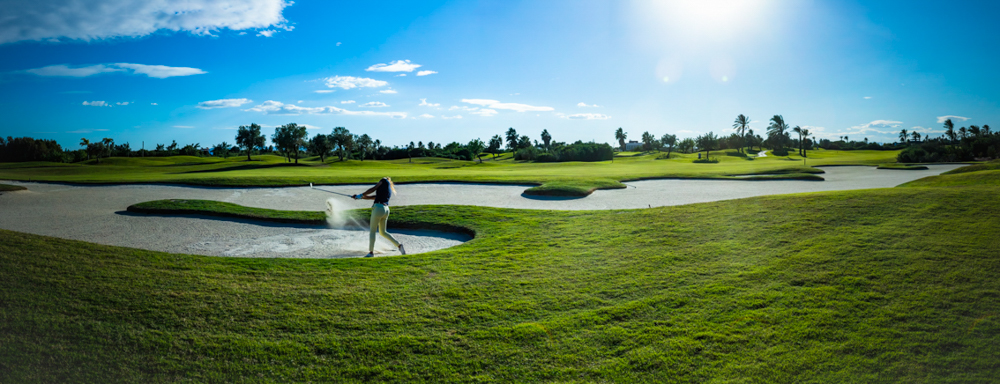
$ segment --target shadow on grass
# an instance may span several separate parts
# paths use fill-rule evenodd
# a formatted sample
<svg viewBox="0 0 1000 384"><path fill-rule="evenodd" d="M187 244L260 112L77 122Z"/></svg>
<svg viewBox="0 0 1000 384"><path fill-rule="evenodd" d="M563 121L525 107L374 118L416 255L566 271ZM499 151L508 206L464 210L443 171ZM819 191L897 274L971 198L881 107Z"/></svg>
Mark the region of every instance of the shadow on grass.
<svg viewBox="0 0 1000 384"><path fill-rule="evenodd" d="M295 167L299 166L306 167L310 166L305 164L283 163L264 163L262 164L247 164L231 167L197 170L182 172L178 172L173 174L184 174L207 173L238 171L246 170L265 169L284 167Z"/></svg>
<svg viewBox="0 0 1000 384"><path fill-rule="evenodd" d="M566 196L544 195L539 195L523 193L520 195L525 198L533 200L550 201L555 201L576 200L585 198L587 196Z"/></svg>

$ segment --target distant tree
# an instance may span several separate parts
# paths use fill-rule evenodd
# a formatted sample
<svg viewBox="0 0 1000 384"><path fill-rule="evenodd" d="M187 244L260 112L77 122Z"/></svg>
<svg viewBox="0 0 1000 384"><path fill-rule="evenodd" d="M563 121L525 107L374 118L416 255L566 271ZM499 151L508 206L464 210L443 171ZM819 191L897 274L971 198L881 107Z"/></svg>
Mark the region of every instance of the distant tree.
<svg viewBox="0 0 1000 384"><path fill-rule="evenodd" d="M968 132L967 128L965 127L961 127L959 130L959 135L962 140L964 140L967 138Z"/></svg>
<svg viewBox="0 0 1000 384"><path fill-rule="evenodd" d="M778 149L784 146L785 142L787 139L787 133L789 126L785 122L782 115L775 115L771 118L768 130L769 140L772 140L772 149Z"/></svg>
<svg viewBox="0 0 1000 384"><path fill-rule="evenodd" d="M179 146L176 140L172 140L171 144L166 148L170 155L174 155L176 150L177 151Z"/></svg>
<svg viewBox="0 0 1000 384"><path fill-rule="evenodd" d="M353 136L347 128L343 127L335 127L329 137L331 141L331 145L336 151L339 160L342 161L350 155L347 149L347 143L352 140Z"/></svg>
<svg viewBox="0 0 1000 384"><path fill-rule="evenodd" d="M991 135L991 130L989 126L990 125L984 125L982 128L982 132L984 136L988 136Z"/></svg>
<svg viewBox="0 0 1000 384"><path fill-rule="evenodd" d="M791 129L799 135L799 150L798 152L800 156L804 156L803 148L804 146L803 129L799 126L797 126Z"/></svg>
<svg viewBox="0 0 1000 384"><path fill-rule="evenodd" d="M320 156L321 162L325 162L325 157L328 155L332 148L330 137L327 135L322 134L318 134L309 140L309 150L314 153Z"/></svg>
<svg viewBox="0 0 1000 384"><path fill-rule="evenodd" d="M261 133L261 127L253 122L250 126L239 126L235 140L237 145L245 149L247 153L247 160L250 161L252 151L257 148L262 148L265 144L266 140L265 136ZM157 146L157 151L161 151L161 146Z"/></svg>
<svg viewBox="0 0 1000 384"><path fill-rule="evenodd" d="M809 138L811 134L808 129L800 129L800 134L802 138L801 140L805 144L801 144L802 152L801 156L807 157L807 150L810 148L808 144Z"/></svg>
<svg viewBox="0 0 1000 384"><path fill-rule="evenodd" d="M486 151L492 154L495 161L497 154L499 154L503 143L503 139L498 135L494 135L490 140L489 145Z"/></svg>
<svg viewBox="0 0 1000 384"><path fill-rule="evenodd" d="M526 135L522 135L524 136L521 136L517 144L517 149L528 148L532 146L532 145L530 137Z"/></svg>
<svg viewBox="0 0 1000 384"><path fill-rule="evenodd" d="M643 148L644 150L649 151L653 149L653 145L656 140L654 136L647 131L643 133L641 139L643 143Z"/></svg>
<svg viewBox="0 0 1000 384"><path fill-rule="evenodd" d="M357 145L360 150L362 154L361 159L363 161L367 154L374 150L372 149L373 142L371 138L368 134L362 134L359 138L358 136Z"/></svg>
<svg viewBox="0 0 1000 384"><path fill-rule="evenodd" d="M91 159L90 158L90 152L86 150L89 148L90 141L89 140L85 138L81 138L80 145L83 148L87 155L87 160Z"/></svg>
<svg viewBox="0 0 1000 384"><path fill-rule="evenodd" d="M472 140L466 145L466 149L467 149L472 153L473 157L478 158L480 163L482 163L482 159L481 159L480 155L486 147L485 143L481 140L477 138Z"/></svg>
<svg viewBox="0 0 1000 384"><path fill-rule="evenodd" d="M981 130L979 126L975 125L971 125L968 129L970 136L978 138L981 134Z"/></svg>
<svg viewBox="0 0 1000 384"><path fill-rule="evenodd" d="M697 137L696 140L699 150L703 150L706 151L706 159L709 159L710 151L716 148L718 144L718 138L713 132L709 132L705 134Z"/></svg>
<svg viewBox="0 0 1000 384"><path fill-rule="evenodd" d="M921 136L921 134L916 131L911 132L911 136L915 142L920 142Z"/></svg>
<svg viewBox="0 0 1000 384"><path fill-rule="evenodd" d="M679 142L678 147L679 150L685 153L693 153L696 146L695 140L691 138L685 138Z"/></svg>
<svg viewBox="0 0 1000 384"><path fill-rule="evenodd" d="M373 159L376 159L376 155L380 155L382 151L382 145L381 140L377 139L373 141Z"/></svg>
<svg viewBox="0 0 1000 384"><path fill-rule="evenodd" d="M945 134L950 140L953 145L956 140L956 132L954 128L954 124L950 118L946 119L943 125L945 129Z"/></svg>
<svg viewBox="0 0 1000 384"><path fill-rule="evenodd" d="M904 144L908 142L908 137L909 135L907 130L906 129L902 129L899 134L900 143Z"/></svg>
<svg viewBox="0 0 1000 384"><path fill-rule="evenodd" d="M623 131L623 130L620 126L615 132L615 139L619 142L620 150L620 151L624 152L626 148L626 144L625 141L627 138L627 133Z"/></svg>
<svg viewBox="0 0 1000 384"><path fill-rule="evenodd" d="M661 145L668 148L668 152L667 157L669 160L673 147L677 144L677 139L676 135L669 134L665 134L660 138Z"/></svg>
<svg viewBox="0 0 1000 384"><path fill-rule="evenodd" d="M749 127L750 122L750 118L740 113L736 118L734 122L733 127L738 133L741 139L740 152L745 145L745 137L746 131Z"/></svg>
<svg viewBox="0 0 1000 384"><path fill-rule="evenodd" d="M360 136L351 134L344 137L344 140L342 144L344 147L349 159L353 154L357 148L357 142Z"/></svg>
<svg viewBox="0 0 1000 384"><path fill-rule="evenodd" d="M224 141L220 144L220 148L222 152L224 158L226 159L228 158L229 150L231 146L228 142Z"/></svg>
<svg viewBox="0 0 1000 384"><path fill-rule="evenodd" d="M510 127L506 132L505 136L506 138L507 148L512 152L518 149L519 140L519 136L514 128Z"/></svg>
<svg viewBox="0 0 1000 384"><path fill-rule="evenodd" d="M103 138L101 142L103 146L101 155L105 157L112 157L112 152L114 148L114 140L111 138Z"/></svg>
<svg viewBox="0 0 1000 384"><path fill-rule="evenodd" d="M550 143L552 138L547 129L543 129L541 136L544 146L545 150L548 151L552 148L550 148Z"/></svg>

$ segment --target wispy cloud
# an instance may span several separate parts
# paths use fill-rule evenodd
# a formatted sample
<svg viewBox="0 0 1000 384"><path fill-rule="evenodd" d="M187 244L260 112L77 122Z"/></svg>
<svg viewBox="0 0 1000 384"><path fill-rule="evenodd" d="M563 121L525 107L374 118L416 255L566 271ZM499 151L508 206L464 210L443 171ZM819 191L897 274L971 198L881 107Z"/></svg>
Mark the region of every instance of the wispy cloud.
<svg viewBox="0 0 1000 384"><path fill-rule="evenodd" d="M105 106L109 107L113 106L111 104L106 102L107 101L84 101L83 100L82 105L86 106L90 106L105 107Z"/></svg>
<svg viewBox="0 0 1000 384"><path fill-rule="evenodd" d="M513 110L518 112L535 111L550 111L555 110L551 107L543 106L533 106L525 104L513 103L503 103L496 100L488 99L462 99L461 102L477 105L488 108L495 109Z"/></svg>
<svg viewBox="0 0 1000 384"><path fill-rule="evenodd" d="M263 30L259 32L258 32L256 36L261 37L272 37L278 31L274 30Z"/></svg>
<svg viewBox="0 0 1000 384"><path fill-rule="evenodd" d="M958 116L954 115L946 115L944 116L938 116L937 119L937 123L942 124L947 120L950 119L954 121L964 122L970 119L969 117Z"/></svg>
<svg viewBox="0 0 1000 384"><path fill-rule="evenodd" d="M423 71L418 71L417 76L425 76L438 73L438 72L430 70L421 70Z"/></svg>
<svg viewBox="0 0 1000 384"><path fill-rule="evenodd" d="M588 113L577 114L565 115L564 117L568 119L581 120L605 120L610 119L610 116L602 114Z"/></svg>
<svg viewBox="0 0 1000 384"><path fill-rule="evenodd" d="M386 64L382 63L373 65L367 68L366 71L383 72L411 72L417 68L421 67L421 65L412 63L408 60L399 60Z"/></svg>
<svg viewBox="0 0 1000 384"><path fill-rule="evenodd" d="M239 30L273 28L291 30L281 12L293 2L282 0L237 0L222 2L210 0L109 2L71 0L20 1L14 6L7 6L4 11L5 22L0 23L0 44L29 40L40 41L59 41L63 39L89 41L109 38L146 36L159 31L188 32L195 35L210 35L221 29Z"/></svg>
<svg viewBox="0 0 1000 384"><path fill-rule="evenodd" d="M268 100L259 105L245 110L250 111L261 112L268 115L291 115L314 114L336 114L352 116L382 116L396 118L404 118L408 116L405 112L386 112L364 111L352 111L332 106L316 107L302 107L292 104L287 104L272 100Z"/></svg>
<svg viewBox="0 0 1000 384"><path fill-rule="evenodd" d="M867 100L870 99L872 99L872 97L870 96L864 96L863 98Z"/></svg>
<svg viewBox="0 0 1000 384"><path fill-rule="evenodd" d="M489 117L494 116L498 113L496 110L490 109L480 109L482 110L473 111L469 112L470 114L477 115L484 117Z"/></svg>
<svg viewBox="0 0 1000 384"><path fill-rule="evenodd" d="M434 118L435 116L428 114L425 113L418 116L416 117L421 118Z"/></svg>
<svg viewBox="0 0 1000 384"><path fill-rule="evenodd" d="M159 103L153 102L151 103L150 104L150 105L155 106L159 105L157 104Z"/></svg>
<svg viewBox="0 0 1000 384"><path fill-rule="evenodd" d="M159 65L151 65L128 63L114 63L112 64L100 64L80 66L73 66L62 64L30 69L22 71L22 72L45 77L86 77L99 74L112 73L137 74L155 78L165 78L183 76L187 76L208 73L205 71L197 68L185 67L174 67Z"/></svg>
<svg viewBox="0 0 1000 384"><path fill-rule="evenodd" d="M379 91L380 93L385 94L395 94L399 93L395 90L391 89L386 89L388 90L383 90Z"/></svg>
<svg viewBox="0 0 1000 384"><path fill-rule="evenodd" d="M117 102L114 104L121 106L126 106L132 103L125 101L127 102Z"/></svg>
<svg viewBox="0 0 1000 384"><path fill-rule="evenodd" d="M332 88L341 88L346 90L356 88L365 88L369 87L374 88L385 86L389 84L388 82L369 78L364 78L349 76L334 76L323 79L327 87Z"/></svg>
<svg viewBox="0 0 1000 384"><path fill-rule="evenodd" d="M344 100L346 101L342 101L339 103L344 104L353 104L356 102L353 100Z"/></svg>
<svg viewBox="0 0 1000 384"><path fill-rule="evenodd" d="M460 119L464 118L460 115L457 115L453 116L442 116L442 119Z"/></svg>
<svg viewBox="0 0 1000 384"><path fill-rule="evenodd" d="M187 129L191 129L195 128L194 126L182 125L175 125L172 127L176 128Z"/></svg>
<svg viewBox="0 0 1000 384"><path fill-rule="evenodd" d="M382 102L374 101L373 102L369 102L364 104L359 105L359 107L388 107L390 106Z"/></svg>
<svg viewBox="0 0 1000 384"><path fill-rule="evenodd" d="M315 90L314 93L318 93L323 94L336 92L333 90Z"/></svg>
<svg viewBox="0 0 1000 384"><path fill-rule="evenodd" d="M420 103L419 106L436 107L440 106L440 104L438 103L428 103L426 98L422 98Z"/></svg>
<svg viewBox="0 0 1000 384"><path fill-rule="evenodd" d="M239 98L237 99L223 99L207 101L200 102L196 107L202 109L210 109L223 108L238 107L244 104L251 103L252 100L245 98Z"/></svg>
<svg viewBox="0 0 1000 384"><path fill-rule="evenodd" d="M595 104L591 105L589 105L583 102L581 102L577 104L577 107L599 107L599 106Z"/></svg>

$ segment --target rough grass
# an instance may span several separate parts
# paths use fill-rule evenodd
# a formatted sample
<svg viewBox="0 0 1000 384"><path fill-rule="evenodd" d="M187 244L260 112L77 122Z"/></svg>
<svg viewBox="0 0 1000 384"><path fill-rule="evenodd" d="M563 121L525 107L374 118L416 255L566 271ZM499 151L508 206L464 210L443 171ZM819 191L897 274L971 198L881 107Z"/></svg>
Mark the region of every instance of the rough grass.
<svg viewBox="0 0 1000 384"><path fill-rule="evenodd" d="M657 160L657 152L616 155L614 162L533 163L514 161L507 153L499 159L480 162L429 158L421 158L386 161L339 161L334 158L321 163L317 157L301 159L299 165L286 162L283 158L271 155L255 156L253 161L246 161L246 157L210 158L183 156L160 158L103 158L98 166L94 160L80 164L33 163L29 165L17 163L0 163L0 179L90 183L173 183L216 186L294 186L334 184L370 183L383 176L392 176L395 182L481 182L537 185L542 187L526 193L564 194L577 197L583 191L619 187L615 182L653 178L727 178L732 175L802 173L802 158L795 156L777 158L768 157L750 161L734 156L718 156L719 163L695 164L696 154L682 154L674 152L669 160ZM842 164L875 165L894 161L897 151L810 151L809 166Z"/></svg>
<svg viewBox="0 0 1000 384"><path fill-rule="evenodd" d="M904 170L926 170L929 168L924 165L913 164L891 163L887 163L885 164L880 164L877 169Z"/></svg>
<svg viewBox="0 0 1000 384"><path fill-rule="evenodd" d="M5 184L0 184L0 192L7 192L24 190L28 189L26 187L13 185Z"/></svg>
<svg viewBox="0 0 1000 384"><path fill-rule="evenodd" d="M1000 205L992 185L943 188L900 188L775 196L639 210L573 212L445 206L394 207L391 223L427 222L471 228L478 237L460 246L421 255L367 259L306 260L217 258L160 253L0 231L0 382L234 381L241 382L371 381L498 382L990 382L1000 375L1000 255Z"/></svg>

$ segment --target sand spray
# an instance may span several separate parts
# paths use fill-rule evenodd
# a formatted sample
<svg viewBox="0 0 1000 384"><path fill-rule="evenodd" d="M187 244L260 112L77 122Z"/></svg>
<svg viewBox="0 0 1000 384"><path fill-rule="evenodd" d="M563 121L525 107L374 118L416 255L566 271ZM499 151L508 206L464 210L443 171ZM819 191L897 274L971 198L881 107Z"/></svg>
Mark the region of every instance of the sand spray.
<svg viewBox="0 0 1000 384"><path fill-rule="evenodd" d="M347 211L351 209L348 205L340 201L336 198L329 198L326 202L327 209L326 210L328 227L336 229L355 230L359 232L354 241L357 244L344 245L345 248L354 248L360 246L367 250L369 235L369 222L357 219ZM376 253L387 253L396 249L388 241L378 236L375 246Z"/></svg>

